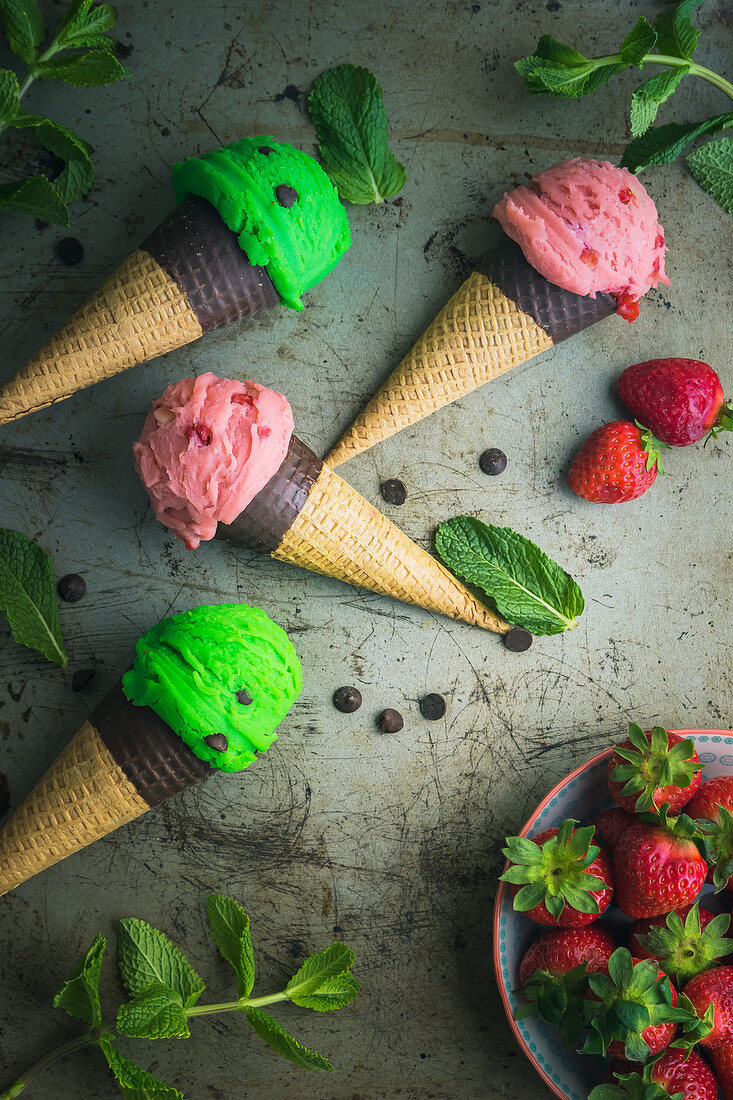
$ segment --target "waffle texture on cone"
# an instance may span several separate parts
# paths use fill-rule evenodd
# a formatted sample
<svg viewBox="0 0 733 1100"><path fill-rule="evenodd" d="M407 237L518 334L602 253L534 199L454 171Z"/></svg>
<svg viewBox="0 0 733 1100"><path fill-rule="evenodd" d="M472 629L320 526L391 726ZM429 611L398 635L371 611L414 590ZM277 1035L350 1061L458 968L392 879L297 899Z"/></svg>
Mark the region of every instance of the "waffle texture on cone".
<svg viewBox="0 0 733 1100"><path fill-rule="evenodd" d="M475 271L451 298L416 344L359 415L325 460L328 465L336 466L474 390L485 383L553 346L553 338L485 275Z"/></svg>
<svg viewBox="0 0 733 1100"><path fill-rule="evenodd" d="M193 341L202 335L202 329L183 291L149 253L139 249L132 253L96 293L76 312L65 326L11 379L0 388L0 423L6 423L33 411L45 408L84 388L110 377L130 367Z"/></svg>
<svg viewBox="0 0 733 1100"><path fill-rule="evenodd" d="M88 720L51 766L0 833L0 895L75 852L101 838L144 813L149 807L119 765L93 725Z"/></svg>

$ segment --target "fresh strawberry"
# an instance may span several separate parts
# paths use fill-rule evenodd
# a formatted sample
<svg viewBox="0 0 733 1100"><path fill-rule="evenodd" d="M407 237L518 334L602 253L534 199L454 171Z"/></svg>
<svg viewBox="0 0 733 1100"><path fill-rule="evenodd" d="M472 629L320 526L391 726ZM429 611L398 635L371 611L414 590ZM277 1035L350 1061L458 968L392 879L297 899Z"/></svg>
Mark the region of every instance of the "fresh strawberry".
<svg viewBox="0 0 733 1100"><path fill-rule="evenodd" d="M610 860L604 850L592 843L594 832L593 825L575 830L576 821L566 819L557 830L551 827L532 839L524 837L508 837L503 852L510 864L500 879L512 884L514 895L513 906L534 921L559 927L579 927L594 922L609 905L613 894L613 874Z"/></svg>
<svg viewBox="0 0 733 1100"><path fill-rule="evenodd" d="M628 827L636 821L634 815L618 807L614 807L603 812L595 819L596 837L608 854L612 856L618 843Z"/></svg>
<svg viewBox="0 0 733 1100"><path fill-rule="evenodd" d="M713 1048L725 1043L733 1042L733 966L720 966L697 975L684 987L684 993L703 1025L697 1034L692 1036L694 1040L709 1048Z"/></svg>
<svg viewBox="0 0 733 1100"><path fill-rule="evenodd" d="M613 1059L610 1068L610 1077L619 1084L599 1086L589 1094L588 1100L669 1100L672 1096L682 1100L717 1100L718 1086L715 1075L703 1059L693 1051L688 1054L678 1049L668 1048L658 1059L647 1063L640 1072L634 1070L633 1065L621 1059Z"/></svg>
<svg viewBox="0 0 733 1100"><path fill-rule="evenodd" d="M642 1061L666 1048L675 1036L678 1021L688 1021L691 1013L676 1008L677 999L676 992L668 977L659 970L654 960L634 960L627 948L618 948L609 959L608 974L596 973L587 977L590 990L585 1009L586 1018L590 1025L590 1031L582 1050L588 1054L608 1054L635 1062Z"/></svg>
<svg viewBox="0 0 733 1100"><path fill-rule="evenodd" d="M693 838L699 838L699 832L694 822L684 814L674 818L667 815L666 808L662 806L659 815L645 814L624 833L623 842L614 852L614 872L616 884L616 902L623 913L634 918L652 917L678 909L695 900L704 885L707 872L707 864Z"/></svg>
<svg viewBox="0 0 733 1100"><path fill-rule="evenodd" d="M733 941L725 935L730 927L730 917L727 913L717 915L696 903L664 915L636 921L630 931L629 946L633 954L640 958L653 958L657 960L662 970L675 979L678 983L688 981L697 974L715 965L718 959L733 953Z"/></svg>
<svg viewBox="0 0 733 1100"><path fill-rule="evenodd" d="M718 889L733 885L730 880L733 875L733 775L722 775L704 781L691 801L686 808L686 812L700 822L704 819L711 823L707 825L701 825L709 850L709 861L714 864L712 880Z"/></svg>
<svg viewBox="0 0 733 1100"><path fill-rule="evenodd" d="M709 432L716 436L718 430L733 430L733 407L725 403L723 388L717 374L707 363L687 358L665 358L651 360L631 366L622 373L618 381L619 396L637 420L644 424L659 440L671 446L687 446L700 440Z"/></svg>
<svg viewBox="0 0 733 1100"><path fill-rule="evenodd" d="M721 1094L722 1100L733 1100L733 1043L724 1043L710 1050L710 1057L714 1068Z"/></svg>
<svg viewBox="0 0 733 1100"><path fill-rule="evenodd" d="M515 1019L523 1019L536 1013L553 1025L562 1027L561 1037L564 1045L573 1048L577 1046L583 1026L583 1007L587 990L587 974L607 971L608 961L616 946L614 939L610 932L597 923L589 927L570 929L554 929L545 933L529 947L520 964L519 976L522 987L518 990L527 1004L515 1014Z"/></svg>
<svg viewBox="0 0 733 1100"><path fill-rule="evenodd" d="M658 470L663 473L658 452L659 445L650 433L627 421L614 421L594 430L574 459L569 470L568 481L572 490L587 501L601 503L617 503L635 499L648 490L656 478Z"/></svg>
<svg viewBox="0 0 733 1100"><path fill-rule="evenodd" d="M609 762L609 784L611 795L620 807L630 812L641 812L660 808L662 804L668 803L668 813L677 814L690 800L700 786L702 766L693 741L659 727L644 732L635 722L629 725L629 737L615 748Z"/></svg>

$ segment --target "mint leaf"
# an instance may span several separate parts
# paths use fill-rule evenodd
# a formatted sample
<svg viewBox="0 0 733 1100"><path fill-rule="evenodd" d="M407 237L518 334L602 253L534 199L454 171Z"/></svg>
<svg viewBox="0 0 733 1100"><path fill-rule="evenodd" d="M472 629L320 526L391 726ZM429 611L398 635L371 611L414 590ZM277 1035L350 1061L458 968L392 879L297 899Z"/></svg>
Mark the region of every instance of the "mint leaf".
<svg viewBox="0 0 733 1100"><path fill-rule="evenodd" d="M36 0L0 0L0 19L11 50L29 65L35 60L38 48L43 41L45 34L45 22L37 6Z"/></svg>
<svg viewBox="0 0 733 1100"><path fill-rule="evenodd" d="M103 48L112 48L114 44L112 39L103 34L113 25L116 15L114 8L110 5L104 3L92 7L92 0L83 0L71 4L59 28L58 40L61 47L86 47L99 44Z"/></svg>
<svg viewBox="0 0 733 1100"><path fill-rule="evenodd" d="M699 136L724 130L733 124L733 113L726 113L711 118L703 122L686 124L670 123L650 129L642 136L634 139L626 148L619 164L638 174L646 167L668 163L676 159L686 146Z"/></svg>
<svg viewBox="0 0 733 1100"><path fill-rule="evenodd" d="M0 211L22 213L63 226L69 226L69 214L68 209L49 180L42 175L17 182L0 185Z"/></svg>
<svg viewBox="0 0 733 1100"><path fill-rule="evenodd" d="M53 579L53 567L49 555L34 542L20 532L0 528L0 610L5 610L13 636L17 642L39 651L48 659L64 667L69 663L61 635L58 604ZM0 187L0 210L2 207L2 187ZM26 185L34 181L25 181Z"/></svg>
<svg viewBox="0 0 733 1100"><path fill-rule="evenodd" d="M495 603L498 611L510 622L519 625L536 634L556 634L575 627L584 607L584 600L580 589L573 578L531 541L511 529L487 525L472 517L460 516L440 524L436 533L436 547L445 564L457 575L481 588Z"/></svg>
<svg viewBox="0 0 733 1100"><path fill-rule="evenodd" d="M158 1080L149 1073L131 1062L116 1049L110 1037L104 1037L99 1043L110 1068L127 1100L184 1100L183 1095L176 1089Z"/></svg>
<svg viewBox="0 0 733 1100"><path fill-rule="evenodd" d="M641 69L644 57L653 47L657 40L657 33L645 18L642 16L621 45L620 52L622 62L626 65L633 65Z"/></svg>
<svg viewBox="0 0 733 1100"><path fill-rule="evenodd" d="M185 1008L191 1007L199 998L205 987L204 983L181 952L166 935L139 918L122 918L118 925L118 965L122 981L126 989L134 996L141 994L153 983L169 986L179 995Z"/></svg>
<svg viewBox="0 0 733 1100"><path fill-rule="evenodd" d="M577 97L591 93L626 67L623 63L588 59L576 50L559 42L550 35L545 35L540 38L535 54L515 62L514 67L524 76L527 89L534 94L551 94L562 97Z"/></svg>
<svg viewBox="0 0 733 1100"><path fill-rule="evenodd" d="M0 71L0 122L6 122L16 115L20 104L18 79L13 71L4 69Z"/></svg>
<svg viewBox="0 0 733 1100"><path fill-rule="evenodd" d="M63 59L52 59L42 62L39 66L39 76L61 80L74 86L87 87L96 87L106 85L131 75L130 71L122 65L112 53L106 50L91 49Z"/></svg>
<svg viewBox="0 0 733 1100"><path fill-rule="evenodd" d="M223 958L233 966L237 976L238 997L248 997L253 987L255 978L255 967L253 950L249 926L249 917L233 898L220 895L210 895L208 899L208 918L212 936Z"/></svg>
<svg viewBox="0 0 733 1100"><path fill-rule="evenodd" d="M655 120L660 106L672 95L683 78L689 71L689 66L665 70L641 84L632 95L630 115L630 126L631 132L634 137L640 136L646 132Z"/></svg>
<svg viewBox="0 0 733 1100"><path fill-rule="evenodd" d="M53 1002L54 1007L62 1009L71 1015L81 1019L92 1028L102 1023L102 1016L99 997L99 982L106 941L100 934L95 939L83 957L70 973L55 996Z"/></svg>
<svg viewBox="0 0 733 1100"><path fill-rule="evenodd" d="M309 1070L334 1071L331 1063L321 1056L305 1047L287 1033L275 1019L263 1011L250 1007L246 1007L245 1011L247 1018L259 1036L275 1051L302 1068Z"/></svg>
<svg viewBox="0 0 733 1100"><path fill-rule="evenodd" d="M325 979L318 987L317 992L306 994L290 994L290 1000L298 1006L321 1012L336 1010L346 1006L356 997L361 987L359 982L349 970L337 976Z"/></svg>
<svg viewBox="0 0 733 1100"><path fill-rule="evenodd" d="M341 198L355 204L379 203L399 192L405 184L406 174L404 166L395 159L388 146L388 127L381 86L369 70L346 64L325 71L315 81L308 100L309 109L317 131L320 154L326 171L336 185Z"/></svg>
<svg viewBox="0 0 733 1100"><path fill-rule="evenodd" d="M176 990L161 982L153 982L128 1003L121 1006L118 1012L116 1026L121 1033L131 1037L156 1039L161 1038L188 1038L190 1034L182 998Z"/></svg>
<svg viewBox="0 0 733 1100"><path fill-rule="evenodd" d="M92 146L65 126L52 120L20 111L10 124L17 129L32 128L43 145L64 162L64 168L54 181L53 185L63 202L68 204L77 200L87 193L94 179L94 170L90 155Z"/></svg>
<svg viewBox="0 0 733 1100"><path fill-rule="evenodd" d="M298 1004L298 999L319 991L320 987L328 980L339 976L351 967L355 958L354 952L340 942L334 942L326 949L307 958L285 988L285 992L291 1000Z"/></svg>
<svg viewBox="0 0 733 1100"><path fill-rule="evenodd" d="M721 139L714 142L710 142L692 153L686 159L687 165L698 182L728 213L733 214L733 139Z"/></svg>
<svg viewBox="0 0 733 1100"><path fill-rule="evenodd" d="M692 11L701 4L703 0L683 0L683 2L660 13L655 22L655 26L657 33L657 47L660 53L690 59L695 51L700 31L693 27L690 18Z"/></svg>

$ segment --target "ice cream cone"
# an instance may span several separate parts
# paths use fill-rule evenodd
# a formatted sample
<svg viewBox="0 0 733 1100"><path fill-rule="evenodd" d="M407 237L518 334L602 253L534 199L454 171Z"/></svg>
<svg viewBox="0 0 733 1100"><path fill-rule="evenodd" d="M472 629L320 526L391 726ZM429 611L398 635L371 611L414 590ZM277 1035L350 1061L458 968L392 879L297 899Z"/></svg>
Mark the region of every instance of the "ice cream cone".
<svg viewBox="0 0 733 1100"><path fill-rule="evenodd" d="M276 305L280 299L264 269L250 264L235 235L226 226L213 206L199 197L190 197L172 212L143 243L24 367L0 388L0 423L5 423L65 399L77 391L199 338L202 334Z"/></svg>
<svg viewBox="0 0 733 1100"><path fill-rule="evenodd" d="M273 557L346 582L502 634L510 628L473 595L455 576L415 543L320 460L294 435L282 466L231 525L219 524L217 536L234 544L269 553Z"/></svg>
<svg viewBox="0 0 733 1100"><path fill-rule="evenodd" d="M571 293L549 282L528 263L518 246L508 241L489 256L482 270L472 273L347 430L325 460L331 466L337 466L509 370L529 360L563 340L613 313L617 305L612 296L599 294L595 299Z"/></svg>
<svg viewBox="0 0 733 1100"><path fill-rule="evenodd" d="M0 895L143 814L152 807L213 771L197 757L150 708L133 706L124 696L119 683L97 707L0 832Z"/></svg>

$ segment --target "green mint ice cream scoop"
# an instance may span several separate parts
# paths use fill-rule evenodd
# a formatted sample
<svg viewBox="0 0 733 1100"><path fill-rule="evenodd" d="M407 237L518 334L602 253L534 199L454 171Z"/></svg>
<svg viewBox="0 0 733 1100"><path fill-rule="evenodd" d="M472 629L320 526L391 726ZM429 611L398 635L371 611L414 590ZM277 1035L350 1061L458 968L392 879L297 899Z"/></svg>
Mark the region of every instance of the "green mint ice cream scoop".
<svg viewBox="0 0 733 1100"><path fill-rule="evenodd" d="M130 703L151 708L188 746L196 756L214 768L230 772L244 769L277 738L275 731L302 688L302 669L294 648L284 630L259 609L241 604L203 606L162 620L137 641L133 668L122 677L122 690Z"/></svg>
<svg viewBox="0 0 733 1100"><path fill-rule="evenodd" d="M174 165L172 169L173 186L178 203L190 195L197 195L213 205L226 225L235 233L251 264L264 268L284 303L294 309L303 309L301 295L326 276L336 265L351 243L349 225L335 186L314 158L286 143L280 143L268 136L249 138Z"/></svg>

